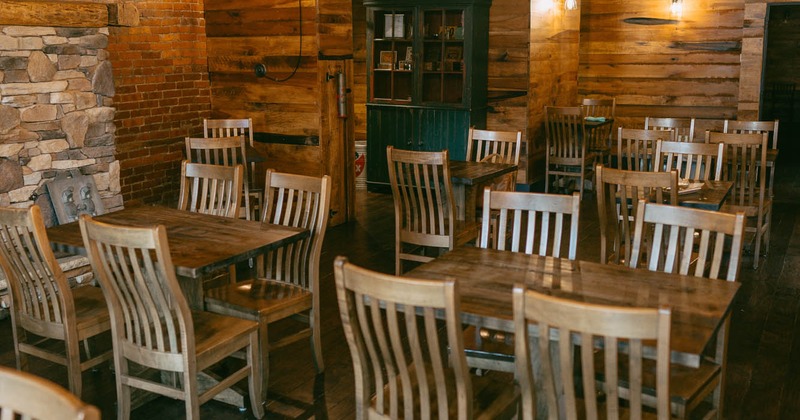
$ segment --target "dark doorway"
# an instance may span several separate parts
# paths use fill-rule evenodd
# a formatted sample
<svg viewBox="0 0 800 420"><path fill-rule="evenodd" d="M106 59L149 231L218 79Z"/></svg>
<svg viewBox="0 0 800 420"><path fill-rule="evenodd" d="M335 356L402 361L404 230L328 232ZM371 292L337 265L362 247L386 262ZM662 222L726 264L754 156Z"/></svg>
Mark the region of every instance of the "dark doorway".
<svg viewBox="0 0 800 420"><path fill-rule="evenodd" d="M762 84L762 99L760 113L760 120L780 119L784 123L796 121L796 114L799 110L797 104L798 96L795 91L800 82L800 25L800 3L769 5L768 9L765 35L764 74Z"/></svg>

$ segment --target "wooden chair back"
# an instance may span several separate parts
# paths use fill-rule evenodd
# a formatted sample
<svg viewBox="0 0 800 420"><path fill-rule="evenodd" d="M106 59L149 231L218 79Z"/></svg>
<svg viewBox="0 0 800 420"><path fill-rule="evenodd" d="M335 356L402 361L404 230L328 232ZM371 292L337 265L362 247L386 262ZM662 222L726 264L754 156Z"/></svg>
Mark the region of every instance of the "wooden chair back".
<svg viewBox="0 0 800 420"><path fill-rule="evenodd" d="M726 159L722 174L723 179L735 183L726 202L739 206L762 207L766 194L766 158L768 137L768 133L747 133L743 134L708 132L708 142L714 144L724 143L726 151Z"/></svg>
<svg viewBox="0 0 800 420"><path fill-rule="evenodd" d="M56 384L34 375L6 367L0 367L0 418L7 419L14 419L19 418L28 419L67 420L97 420L101 419L100 412L95 406L85 403L71 393Z"/></svg>
<svg viewBox="0 0 800 420"><path fill-rule="evenodd" d="M39 205L34 205L28 208L0 208L0 264L8 282L12 299L11 312L12 335L15 352L17 369L26 369L28 365L27 356L30 355L66 366L69 390L80 397L82 389L81 372L110 359L111 353L107 352L81 360L80 342L110 329L109 315L101 290L91 287L71 288L52 251ZM63 347L52 346L52 340L63 341Z"/></svg>
<svg viewBox="0 0 800 420"><path fill-rule="evenodd" d="M584 117L601 117L610 120L614 120L616 115L616 98L583 98L581 105ZM606 154L610 153L613 128L612 123L607 125L586 131L588 149Z"/></svg>
<svg viewBox="0 0 800 420"><path fill-rule="evenodd" d="M473 419L472 384L466 363L461 325L458 283L454 280L422 280L399 277L372 271L348 263L345 257L337 257L334 268L339 311L354 365L356 386L356 418L450 418ZM444 311L444 333L440 332L435 311ZM451 388L448 394L448 382Z"/></svg>
<svg viewBox="0 0 800 420"><path fill-rule="evenodd" d="M227 137L244 136L252 147L253 143L253 128L252 118L245 119L204 119L204 125L203 136L207 138L216 138Z"/></svg>
<svg viewBox="0 0 800 420"><path fill-rule="evenodd" d="M181 185L178 209L232 218L237 218L239 211L239 206L242 195L243 173L243 165L228 166L183 162L181 170Z"/></svg>
<svg viewBox="0 0 800 420"><path fill-rule="evenodd" d="M618 159L617 168L626 170L637 171L653 171L656 162L655 158L657 142L660 140L673 140L675 133L673 130L652 130L634 129L619 127L617 138L617 155Z"/></svg>
<svg viewBox="0 0 800 420"><path fill-rule="evenodd" d="M270 223L278 225L308 229L310 233L309 237L264 255L264 269L259 271L259 277L286 282L312 291L315 300L319 299L318 293L319 283L319 259L329 217L331 180L329 176L316 177L276 172L270 168L266 173L265 183L266 187L266 204L262 218L263 223Z"/></svg>
<svg viewBox="0 0 800 420"><path fill-rule="evenodd" d="M84 245L109 305L111 314L118 401L118 418L128 418L130 414L131 386L186 401L186 418L199 419L199 405L234 383L249 376L252 409L257 418L261 408L261 382L252 378L253 373L260 365L252 353L258 351L257 326L255 322L192 311L177 279L164 226L138 227L115 225L97 221L83 214L79 221ZM196 374L241 349L247 350L247 364L212 388L200 392ZM156 383L142 379L139 370L130 366L129 361L144 367L180 374L179 385Z"/></svg>
<svg viewBox="0 0 800 420"><path fill-rule="evenodd" d="M245 143L245 137L241 135L236 136L212 138L196 138L186 137L185 142L187 160L193 163L198 163L228 166L242 165L243 177L243 208L241 212L247 220L254 219L257 215L253 214L253 207L260 204L260 192L251 194L251 186L256 185L252 178L252 169L248 161Z"/></svg>
<svg viewBox="0 0 800 420"><path fill-rule="evenodd" d="M395 149L389 145L386 150L395 211L396 271L398 275L402 273L402 260L425 262L432 260L433 256L424 254L429 251L423 247L451 250L454 246L455 224L455 208L449 164L449 155L447 150L440 152L424 152Z"/></svg>
<svg viewBox="0 0 800 420"><path fill-rule="evenodd" d="M548 418L579 418L642 419L643 389L643 351L644 343L655 348L656 366L656 400L657 418L664 420L670 418L670 342L671 312L669 308L650 308L618 307L581 302L544 294L518 285L513 288L513 310L516 340L515 347L518 380L521 391L522 419L531 420L537 417L537 403L544 403ZM604 353L602 374L605 379L598 390L595 366L595 349ZM627 372L618 371L618 361L622 358L628 358ZM532 362L532 352L539 357L541 368ZM625 396L618 391L622 387L630 391ZM624 397L629 403L621 406L619 399ZM575 366L579 353L580 367ZM545 394L537 399L536 392ZM576 384L576 378L581 378L580 384ZM577 368L581 374L574 375ZM604 399L596 398L602 394Z"/></svg>
<svg viewBox="0 0 800 420"><path fill-rule="evenodd" d="M768 147L771 149L778 149L778 139L779 121L778 119L770 121L733 120L725 120L722 132L729 133L767 133L769 136Z"/></svg>
<svg viewBox="0 0 800 420"><path fill-rule="evenodd" d="M483 220L479 246L483 248L490 248L546 256L561 257L563 248L562 241L567 233L566 256L573 261L576 257L578 237L578 225L580 209L580 195L574 192L572 196L537 193L493 191L487 187L484 191ZM490 213L499 213L494 219L490 218ZM565 229L565 224L569 224L569 229Z"/></svg>
<svg viewBox="0 0 800 420"><path fill-rule="evenodd" d="M647 202L640 200L638 204L632 254L629 265L634 268L645 264L650 271L657 271L732 281L737 280L741 259L745 226L744 213L731 214L717 211L710 211L685 207L679 207Z"/></svg>
<svg viewBox="0 0 800 420"><path fill-rule="evenodd" d="M601 263L627 264L630 262L635 219L637 208L636 204L640 198L653 202L674 205L678 206L678 176L677 171L663 172L651 172L629 171L602 167L598 165L596 169L597 179L597 199L601 238L600 255Z"/></svg>
<svg viewBox="0 0 800 420"><path fill-rule="evenodd" d="M675 130L675 141L688 142L694 141L695 135L695 118L665 118L645 117L645 130Z"/></svg>
<svg viewBox="0 0 800 420"><path fill-rule="evenodd" d="M545 111L545 127L546 145L551 164L572 165L581 165L586 152L585 129L582 107L556 107L546 106Z"/></svg>
<svg viewBox="0 0 800 420"><path fill-rule="evenodd" d="M468 132L467 153L466 158L468 161L502 163L507 163L518 165L520 157L522 132L487 130L476 129L471 127ZM512 192L516 184L517 171L514 171L509 177L506 188Z"/></svg>
<svg viewBox="0 0 800 420"><path fill-rule="evenodd" d="M694 136L693 142L697 142L701 143L705 142L705 135L706 131L724 132L724 124L726 120L722 119L695 118L695 127Z"/></svg>
<svg viewBox="0 0 800 420"><path fill-rule="evenodd" d="M656 149L655 171L666 171L677 170L679 178L697 180L721 180L724 160L724 144L717 144L697 143L666 141L658 141Z"/></svg>

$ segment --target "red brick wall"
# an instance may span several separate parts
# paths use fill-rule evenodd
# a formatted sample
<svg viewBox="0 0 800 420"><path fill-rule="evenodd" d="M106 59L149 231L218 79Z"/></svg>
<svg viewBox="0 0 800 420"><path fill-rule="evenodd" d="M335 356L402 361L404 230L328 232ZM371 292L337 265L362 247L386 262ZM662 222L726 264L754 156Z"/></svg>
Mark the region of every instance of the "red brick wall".
<svg viewBox="0 0 800 420"><path fill-rule="evenodd" d="M180 162L183 157L183 137L202 133L202 120L210 113L210 98L203 0L136 1L141 17L140 26L130 28L120 27L110 28L109 45L108 49L114 73L116 94L113 101L116 111L116 156L121 164L121 185L123 198L126 206L137 203L176 204L179 190Z"/></svg>

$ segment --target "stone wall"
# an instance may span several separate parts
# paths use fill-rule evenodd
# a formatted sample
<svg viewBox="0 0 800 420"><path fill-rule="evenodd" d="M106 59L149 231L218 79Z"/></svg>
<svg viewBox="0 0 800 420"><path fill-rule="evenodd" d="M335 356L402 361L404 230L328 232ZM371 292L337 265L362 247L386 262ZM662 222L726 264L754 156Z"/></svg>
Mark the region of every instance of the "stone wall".
<svg viewBox="0 0 800 420"><path fill-rule="evenodd" d="M106 49L108 45L108 28L90 29L14 26L0 26L0 206L27 206L35 202L41 205L45 213L51 209L46 193L46 183L61 173L77 169L83 174L93 176L107 211L113 211L124 206L120 189L120 164L115 158L115 110L111 102L115 92L111 66Z"/></svg>

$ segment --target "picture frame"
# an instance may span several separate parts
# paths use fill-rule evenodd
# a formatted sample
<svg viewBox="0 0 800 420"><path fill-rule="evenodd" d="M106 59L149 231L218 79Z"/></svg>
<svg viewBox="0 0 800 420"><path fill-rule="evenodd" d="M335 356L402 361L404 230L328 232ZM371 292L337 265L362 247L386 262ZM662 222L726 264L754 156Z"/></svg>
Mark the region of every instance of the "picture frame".
<svg viewBox="0 0 800 420"><path fill-rule="evenodd" d="M445 61L460 61L462 58L462 46L447 46L445 50Z"/></svg>
<svg viewBox="0 0 800 420"><path fill-rule="evenodd" d="M390 50L379 51L379 67L377 68L384 69L393 69L394 64L397 60L397 52Z"/></svg>

